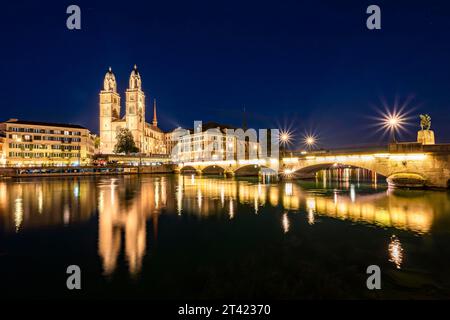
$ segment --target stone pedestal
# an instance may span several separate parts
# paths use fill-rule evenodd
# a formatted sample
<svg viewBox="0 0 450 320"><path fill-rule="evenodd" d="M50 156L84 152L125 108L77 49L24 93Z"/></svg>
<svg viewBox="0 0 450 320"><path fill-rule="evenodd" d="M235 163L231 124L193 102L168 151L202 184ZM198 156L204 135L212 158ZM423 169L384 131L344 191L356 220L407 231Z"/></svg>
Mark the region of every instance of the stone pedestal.
<svg viewBox="0 0 450 320"><path fill-rule="evenodd" d="M430 144L435 144L435 140L434 133L432 130L419 130L417 134L417 142L420 143L429 145Z"/></svg>

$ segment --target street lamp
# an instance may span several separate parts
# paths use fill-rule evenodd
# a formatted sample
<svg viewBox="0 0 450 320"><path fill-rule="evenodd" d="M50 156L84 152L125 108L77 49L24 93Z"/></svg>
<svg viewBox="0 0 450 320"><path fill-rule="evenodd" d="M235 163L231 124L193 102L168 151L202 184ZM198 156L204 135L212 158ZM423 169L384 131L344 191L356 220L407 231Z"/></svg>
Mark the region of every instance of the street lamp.
<svg viewBox="0 0 450 320"><path fill-rule="evenodd" d="M311 147L315 145L316 141L315 137L311 136L307 136L305 139L305 142L307 146Z"/></svg>
<svg viewBox="0 0 450 320"><path fill-rule="evenodd" d="M305 142L309 145L313 145L315 143L315 139L312 137L307 137Z"/></svg>
<svg viewBox="0 0 450 320"><path fill-rule="evenodd" d="M293 135L288 131L281 131L280 129L279 140L282 147L282 153L283 157L285 155L286 145L290 143L291 139L291 135Z"/></svg>
<svg viewBox="0 0 450 320"><path fill-rule="evenodd" d="M287 133L283 133L280 135L280 139L283 144L286 144L290 139L289 134Z"/></svg>
<svg viewBox="0 0 450 320"><path fill-rule="evenodd" d="M396 131L402 128L404 123L405 123L405 119L403 115L393 112L395 113L389 113L383 117L383 127L386 129L391 131L392 139L392 140L395 144L397 142L396 135Z"/></svg>
<svg viewBox="0 0 450 320"><path fill-rule="evenodd" d="M310 150L315 146L316 146L318 138L314 135L312 134L308 134L304 136L303 142L306 147Z"/></svg>

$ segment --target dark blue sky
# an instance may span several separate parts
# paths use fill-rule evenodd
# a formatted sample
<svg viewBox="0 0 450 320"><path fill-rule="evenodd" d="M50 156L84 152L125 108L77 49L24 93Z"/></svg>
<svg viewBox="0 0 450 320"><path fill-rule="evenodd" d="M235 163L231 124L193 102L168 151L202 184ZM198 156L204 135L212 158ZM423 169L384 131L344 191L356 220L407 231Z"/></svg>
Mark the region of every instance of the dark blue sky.
<svg viewBox="0 0 450 320"><path fill-rule="evenodd" d="M231 1L165 1L13 1L2 3L0 25L1 46L0 57L0 119L10 118L82 124L97 132L98 124L98 95L107 67L112 66L122 96L127 86L129 74L134 64L138 64L147 98L147 107L155 97L158 102L159 121L163 129L170 129L177 125L192 126L194 120L215 121L240 126L242 119L242 105L247 108L249 125L253 127L276 127L291 126L300 134L314 129L324 145L353 145L383 141L371 126L384 98L392 106L396 98L401 102L413 97L408 106L413 117L425 112L430 113L438 141L450 141L450 4L445 1ZM78 3L82 13L82 31L66 30L66 6ZM366 28L366 9L369 4L378 4L382 11L382 30L371 31ZM414 118L409 133L403 135L403 139L414 139L418 120ZM150 110L146 116L151 120Z"/></svg>

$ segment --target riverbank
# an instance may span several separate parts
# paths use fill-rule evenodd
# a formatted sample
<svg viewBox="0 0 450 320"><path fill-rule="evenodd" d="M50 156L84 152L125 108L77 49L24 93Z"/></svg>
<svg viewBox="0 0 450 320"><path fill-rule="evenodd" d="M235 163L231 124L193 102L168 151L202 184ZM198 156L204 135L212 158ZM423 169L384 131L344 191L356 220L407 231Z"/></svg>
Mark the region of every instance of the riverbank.
<svg viewBox="0 0 450 320"><path fill-rule="evenodd" d="M60 166L38 167L16 167L0 168L0 177L3 178L37 177L62 176L87 176L110 175L137 174L165 174L174 172L174 165L170 164L160 164L162 165L140 166L119 166L115 165L107 166L81 166L77 167L71 166Z"/></svg>

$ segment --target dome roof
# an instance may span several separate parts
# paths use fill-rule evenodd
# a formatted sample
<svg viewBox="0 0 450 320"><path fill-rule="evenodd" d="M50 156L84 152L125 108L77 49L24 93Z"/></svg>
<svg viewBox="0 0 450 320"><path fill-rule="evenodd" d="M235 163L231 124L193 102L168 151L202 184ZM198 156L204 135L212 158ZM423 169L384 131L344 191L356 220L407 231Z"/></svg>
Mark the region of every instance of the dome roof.
<svg viewBox="0 0 450 320"><path fill-rule="evenodd" d="M105 75L104 80L104 90L107 91L111 91L116 92L117 87L116 86L116 81L114 73L113 74L112 70L110 66L109 69Z"/></svg>
<svg viewBox="0 0 450 320"><path fill-rule="evenodd" d="M134 67L130 75L129 84L129 88L132 89L140 89L141 87L141 78L138 70L136 65L134 65Z"/></svg>

